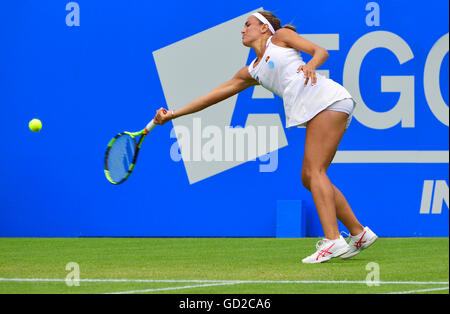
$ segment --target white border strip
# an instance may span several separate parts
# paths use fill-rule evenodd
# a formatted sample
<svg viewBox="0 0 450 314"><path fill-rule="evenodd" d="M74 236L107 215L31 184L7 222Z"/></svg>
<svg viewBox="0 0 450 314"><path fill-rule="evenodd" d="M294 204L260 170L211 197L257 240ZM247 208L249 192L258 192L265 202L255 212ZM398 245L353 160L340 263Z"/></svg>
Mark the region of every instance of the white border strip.
<svg viewBox="0 0 450 314"><path fill-rule="evenodd" d="M283 281L269 280L183 280L179 279L171 280L137 279L80 279L79 282L97 282L120 283L120 282L127 283L179 283L220 284L299 284L367 284L367 281L343 281L299 280L287 280ZM422 281L386 281L372 282L371 280L370 284L390 285L448 285L450 282ZM49 278L0 278L0 282L65 282L67 279Z"/></svg>
<svg viewBox="0 0 450 314"><path fill-rule="evenodd" d="M337 151L332 163L430 163L449 164L449 151Z"/></svg>

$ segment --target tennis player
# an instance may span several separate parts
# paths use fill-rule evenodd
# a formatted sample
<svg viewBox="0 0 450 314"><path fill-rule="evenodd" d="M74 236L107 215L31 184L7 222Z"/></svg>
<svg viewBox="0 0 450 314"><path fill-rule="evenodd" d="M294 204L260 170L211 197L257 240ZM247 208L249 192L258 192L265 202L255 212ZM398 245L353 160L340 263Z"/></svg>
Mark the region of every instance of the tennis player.
<svg viewBox="0 0 450 314"><path fill-rule="evenodd" d="M301 177L303 185L311 192L322 226L325 238L316 244L316 252L302 260L303 263L321 263L336 257L347 258L354 256L375 242L377 236L367 227L363 227L357 219L344 196L331 182L326 173L328 168L334 157L343 136L351 121L355 105L353 98L345 88L332 80L318 74L315 70L325 62L328 57L328 51L297 35L295 27L288 25L282 27L278 18L268 11L260 11L249 16L242 31L242 44L255 50L257 58L249 65L243 68L230 80L217 87L209 93L192 101L182 108L174 111L166 111L162 108L158 110L154 118L155 124L163 124L172 119L185 115L197 112L236 94L252 86L261 85L283 99L286 119L286 127L306 126L305 149ZM349 243L341 236L338 228L338 218L350 231ZM311 60L305 64L299 51L312 55Z"/></svg>

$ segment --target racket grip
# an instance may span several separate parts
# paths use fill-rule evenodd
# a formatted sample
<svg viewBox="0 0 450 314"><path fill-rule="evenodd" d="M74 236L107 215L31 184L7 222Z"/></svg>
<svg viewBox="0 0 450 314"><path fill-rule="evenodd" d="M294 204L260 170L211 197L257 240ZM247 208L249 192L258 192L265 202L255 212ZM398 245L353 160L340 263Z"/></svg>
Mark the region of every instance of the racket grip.
<svg viewBox="0 0 450 314"><path fill-rule="evenodd" d="M149 132L157 125L154 123L154 120L151 120L148 124L145 129L148 133Z"/></svg>

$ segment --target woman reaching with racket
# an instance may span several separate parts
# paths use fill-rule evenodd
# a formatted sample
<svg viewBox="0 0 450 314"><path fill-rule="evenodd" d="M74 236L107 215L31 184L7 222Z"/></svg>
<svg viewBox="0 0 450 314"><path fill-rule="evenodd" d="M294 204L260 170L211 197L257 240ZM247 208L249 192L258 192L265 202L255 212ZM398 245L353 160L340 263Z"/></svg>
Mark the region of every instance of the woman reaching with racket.
<svg viewBox="0 0 450 314"><path fill-rule="evenodd" d="M316 73L315 69L322 65L329 56L326 50L306 40L297 34L294 27L288 25L282 28L279 20L270 12L262 11L252 15L248 18L242 31L242 43L255 50L257 57L250 65L243 68L230 80L217 87L209 93L192 101L181 109L168 112L162 108L158 110L154 118L155 124L163 124L172 119L199 111L230 97L248 88L259 84L283 98L287 127L306 125L305 149L301 175L303 185L311 192L326 237L316 245L317 252L301 260L305 263L320 263L336 257L347 258L352 257L375 242L377 236L367 227L362 227L342 193L332 184L326 173L333 159L342 138L351 121L355 104L351 96L345 88L335 82ZM349 244L340 234L337 221L338 219L347 227L351 234ZM307 64L303 63L299 50L314 56Z"/></svg>

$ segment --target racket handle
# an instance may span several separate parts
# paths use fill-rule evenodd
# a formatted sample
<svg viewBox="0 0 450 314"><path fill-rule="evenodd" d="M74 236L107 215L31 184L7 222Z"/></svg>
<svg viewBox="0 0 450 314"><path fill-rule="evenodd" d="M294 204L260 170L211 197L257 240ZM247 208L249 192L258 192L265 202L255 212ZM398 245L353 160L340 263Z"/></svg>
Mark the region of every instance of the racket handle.
<svg viewBox="0 0 450 314"><path fill-rule="evenodd" d="M154 123L154 120L151 120L148 124L145 129L148 133L149 132L157 125Z"/></svg>
<svg viewBox="0 0 450 314"><path fill-rule="evenodd" d="M154 119L152 119L147 125L145 129L146 134L147 133L151 131L156 125L154 122ZM165 109L163 109L163 113L166 114L167 114L167 110Z"/></svg>

